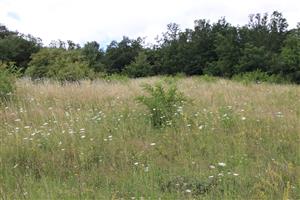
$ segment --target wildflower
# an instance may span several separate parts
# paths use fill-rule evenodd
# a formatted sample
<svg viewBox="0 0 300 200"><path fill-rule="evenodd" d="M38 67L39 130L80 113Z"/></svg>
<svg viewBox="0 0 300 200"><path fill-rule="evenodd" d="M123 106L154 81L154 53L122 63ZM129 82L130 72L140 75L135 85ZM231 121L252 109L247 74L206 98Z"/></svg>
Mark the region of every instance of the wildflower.
<svg viewBox="0 0 300 200"><path fill-rule="evenodd" d="M28 129L30 128L30 126L26 126L23 128Z"/></svg>
<svg viewBox="0 0 300 200"><path fill-rule="evenodd" d="M201 130L204 128L203 124L202 126L201 124L198 128Z"/></svg>
<svg viewBox="0 0 300 200"><path fill-rule="evenodd" d="M220 162L217 164L222 167L225 167L226 165L226 163Z"/></svg>
<svg viewBox="0 0 300 200"><path fill-rule="evenodd" d="M215 169L215 166L214 165L210 165L209 168L211 169Z"/></svg>
<svg viewBox="0 0 300 200"><path fill-rule="evenodd" d="M214 177L215 176L210 175L212 176L209 176L210 179Z"/></svg>
<svg viewBox="0 0 300 200"><path fill-rule="evenodd" d="M15 122L18 122L22 120L18 118L19 119L15 119Z"/></svg>
<svg viewBox="0 0 300 200"><path fill-rule="evenodd" d="M193 192L189 189L186 189L185 192L189 193Z"/></svg>
<svg viewBox="0 0 300 200"><path fill-rule="evenodd" d="M149 171L149 167L145 167L145 170L143 171L148 172Z"/></svg>
<svg viewBox="0 0 300 200"><path fill-rule="evenodd" d="M239 174L235 173L233 173L233 176L239 176Z"/></svg>
<svg viewBox="0 0 300 200"><path fill-rule="evenodd" d="M83 139L87 136L84 135L82 135L81 138Z"/></svg>
<svg viewBox="0 0 300 200"><path fill-rule="evenodd" d="M246 117L245 117L240 118L244 121L245 119L246 121Z"/></svg>
<svg viewBox="0 0 300 200"><path fill-rule="evenodd" d="M134 165L136 166L140 163L137 162L135 162Z"/></svg>
<svg viewBox="0 0 300 200"><path fill-rule="evenodd" d="M218 176L224 176L223 173L219 173Z"/></svg>
<svg viewBox="0 0 300 200"><path fill-rule="evenodd" d="M154 146L156 145L156 143L152 143L149 145Z"/></svg>

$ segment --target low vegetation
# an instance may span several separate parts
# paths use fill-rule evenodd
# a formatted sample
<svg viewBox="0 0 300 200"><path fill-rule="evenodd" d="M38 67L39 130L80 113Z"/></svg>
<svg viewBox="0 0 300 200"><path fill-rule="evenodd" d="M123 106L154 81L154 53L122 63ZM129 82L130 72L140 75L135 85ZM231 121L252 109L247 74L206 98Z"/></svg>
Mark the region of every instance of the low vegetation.
<svg viewBox="0 0 300 200"><path fill-rule="evenodd" d="M300 151L299 147L300 137L300 87L295 85L256 84L252 83L246 84L208 77L158 77L122 80L118 78L89 81L83 81L79 84L47 82L34 83L26 79L19 79L16 84L16 90L13 94L14 100L0 105L0 199L192 199L300 199ZM155 121L175 112L180 112L180 118L171 118L174 123ZM171 108L157 114L153 108L164 108L164 106ZM176 89L172 89L169 84L176 84ZM142 88L146 83L148 90ZM188 100L182 103L183 97Z"/></svg>
<svg viewBox="0 0 300 200"><path fill-rule="evenodd" d="M15 84L16 78L14 74L9 70L10 67L6 64L0 63L0 103L2 103L11 100L11 98L15 90Z"/></svg>

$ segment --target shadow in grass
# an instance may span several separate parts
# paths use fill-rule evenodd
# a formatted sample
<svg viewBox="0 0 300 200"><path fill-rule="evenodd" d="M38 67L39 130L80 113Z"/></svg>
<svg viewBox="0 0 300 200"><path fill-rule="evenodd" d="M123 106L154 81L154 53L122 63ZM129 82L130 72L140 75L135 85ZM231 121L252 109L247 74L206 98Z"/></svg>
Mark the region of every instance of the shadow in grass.
<svg viewBox="0 0 300 200"><path fill-rule="evenodd" d="M188 194L189 195L198 196L207 194L215 189L217 185L217 179L211 179L210 181L206 181L198 180L195 178L176 176L178 177L173 178L173 179L161 184L161 189L163 192L176 193Z"/></svg>

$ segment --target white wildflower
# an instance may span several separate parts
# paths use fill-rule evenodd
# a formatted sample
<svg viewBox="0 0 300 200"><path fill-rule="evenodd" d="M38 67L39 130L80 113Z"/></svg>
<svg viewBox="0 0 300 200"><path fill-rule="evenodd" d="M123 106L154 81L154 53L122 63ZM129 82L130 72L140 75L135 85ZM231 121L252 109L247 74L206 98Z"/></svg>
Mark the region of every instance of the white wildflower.
<svg viewBox="0 0 300 200"><path fill-rule="evenodd" d="M185 192L189 193L193 192L189 189L186 189Z"/></svg>
<svg viewBox="0 0 300 200"><path fill-rule="evenodd" d="M226 163L220 162L217 164L222 167L225 167L226 165Z"/></svg>

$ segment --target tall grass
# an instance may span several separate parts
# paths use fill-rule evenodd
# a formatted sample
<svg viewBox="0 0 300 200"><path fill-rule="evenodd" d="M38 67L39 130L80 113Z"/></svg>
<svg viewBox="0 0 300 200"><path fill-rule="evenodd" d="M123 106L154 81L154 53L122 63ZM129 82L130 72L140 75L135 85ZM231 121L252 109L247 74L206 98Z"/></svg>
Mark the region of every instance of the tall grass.
<svg viewBox="0 0 300 200"><path fill-rule="evenodd" d="M147 95L140 86L145 83L153 84L163 78L154 78L129 80L125 83L116 81L112 82L103 81L85 82L79 84L61 85L57 83L34 84L26 80L18 80L15 99L0 108L0 199L165 199L300 199L300 87L292 85L241 84L223 80L205 82L196 77L177 80L178 89L189 99L193 99L193 104L186 104L181 108L182 118L176 125L158 129L151 124L149 113L146 108L135 100L139 95Z"/></svg>

